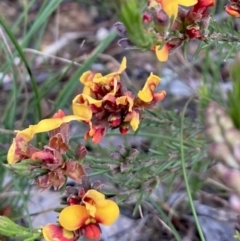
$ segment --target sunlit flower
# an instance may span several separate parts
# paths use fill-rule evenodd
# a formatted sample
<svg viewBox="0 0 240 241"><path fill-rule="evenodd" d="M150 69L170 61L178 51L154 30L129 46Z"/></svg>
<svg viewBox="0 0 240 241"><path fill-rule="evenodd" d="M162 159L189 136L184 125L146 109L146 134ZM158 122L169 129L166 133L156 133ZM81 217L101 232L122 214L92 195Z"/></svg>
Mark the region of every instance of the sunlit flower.
<svg viewBox="0 0 240 241"><path fill-rule="evenodd" d="M42 234L43 236L46 241L74 241L74 233L63 228L59 225L51 223L50 223L46 225L42 228Z"/></svg>
<svg viewBox="0 0 240 241"><path fill-rule="evenodd" d="M78 229L84 229L86 233L90 233L93 232L93 238L99 234L100 229L98 228L98 224L102 224L107 226L113 224L117 219L119 215L119 207L114 201L105 199L104 195L96 190L90 189L85 194L82 199L83 205L72 205L67 207L62 210L59 216L59 222L61 226L65 229L70 231L74 231Z"/></svg>

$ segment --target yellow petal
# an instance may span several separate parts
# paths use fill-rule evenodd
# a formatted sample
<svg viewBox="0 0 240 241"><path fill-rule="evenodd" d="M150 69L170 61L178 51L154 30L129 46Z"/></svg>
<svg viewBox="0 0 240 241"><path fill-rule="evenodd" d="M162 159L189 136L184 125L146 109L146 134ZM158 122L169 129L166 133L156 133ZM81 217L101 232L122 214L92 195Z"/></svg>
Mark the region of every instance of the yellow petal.
<svg viewBox="0 0 240 241"><path fill-rule="evenodd" d="M94 76L94 74L90 71L86 71L88 72L84 72L80 78L80 82L85 85L88 85L91 81L92 83L92 80Z"/></svg>
<svg viewBox="0 0 240 241"><path fill-rule="evenodd" d="M138 128L140 122L140 118L139 113L135 112L131 121L130 122L131 128L132 126L133 131L136 131Z"/></svg>
<svg viewBox="0 0 240 241"><path fill-rule="evenodd" d="M178 0L178 4L184 6L188 7L191 6L195 5L198 1L196 0Z"/></svg>
<svg viewBox="0 0 240 241"><path fill-rule="evenodd" d="M132 98L129 96L123 96L116 98L116 104L118 105L122 104L120 105L125 105L129 104L128 112L129 110L131 113L133 106L133 98Z"/></svg>
<svg viewBox="0 0 240 241"><path fill-rule="evenodd" d="M133 111L127 114L124 120L124 122L126 122L130 123L131 127L132 127L133 131L136 131L139 125L140 121L140 116L138 111L133 110Z"/></svg>
<svg viewBox="0 0 240 241"><path fill-rule="evenodd" d="M138 92L138 97L143 101L147 103L152 101L153 97L153 92L156 87L161 80L158 76L154 75L151 72L151 74L148 78L143 88L143 89Z"/></svg>
<svg viewBox="0 0 240 241"><path fill-rule="evenodd" d="M78 103L80 99L81 99L88 104L92 104L96 106L97 107L101 107L102 105L102 100L97 100L88 95L84 94L79 94L81 95L77 95L73 100L72 102L73 104L77 104L83 105L82 104L82 103ZM87 112L88 118L90 116L88 112L88 108L84 108L86 109L86 114ZM82 115L84 116L83 112ZM86 105L85 105L83 104L85 106L88 106Z"/></svg>
<svg viewBox="0 0 240 241"><path fill-rule="evenodd" d="M115 222L119 215L119 208L117 204L114 201L105 199L105 195L95 190L92 189L87 191L83 198L83 201L86 206L86 208L89 212L92 217L95 217L96 221L104 225L110 225Z"/></svg>
<svg viewBox="0 0 240 241"><path fill-rule="evenodd" d="M86 95L87 95L91 96L92 92L90 87L86 86L84 86L82 93Z"/></svg>
<svg viewBox="0 0 240 241"><path fill-rule="evenodd" d="M126 57L124 57L121 63L118 71L114 72L104 76L95 75L93 81L95 83L97 83L103 85L109 85L113 78L117 78L115 79L119 80L119 76L126 68Z"/></svg>
<svg viewBox="0 0 240 241"><path fill-rule="evenodd" d="M91 189L87 191L83 198L83 202L86 206L86 208L91 216L94 217L95 217L96 210L96 206L99 205L101 205L102 202L106 201L105 199L105 195L95 190Z"/></svg>
<svg viewBox="0 0 240 241"><path fill-rule="evenodd" d="M64 229L60 226L56 224L51 223L46 225L42 228L42 233L45 240L48 241L74 241L74 233L70 231Z"/></svg>
<svg viewBox="0 0 240 241"><path fill-rule="evenodd" d="M162 47L161 49L159 45L155 47L155 52L157 57L159 61L164 62L168 60L168 57L169 53L167 45L166 44L162 46Z"/></svg>
<svg viewBox="0 0 240 241"><path fill-rule="evenodd" d="M170 18L174 17L173 18L174 21L177 17L178 13L178 0L161 0L161 4L163 9L169 17Z"/></svg>
<svg viewBox="0 0 240 241"><path fill-rule="evenodd" d="M118 205L113 201L111 200L104 200L106 201L99 203L101 204L97 206L97 209L95 214L95 218L97 221L98 222L104 225L108 225L107 226L112 224L116 221L118 217L120 212L119 209Z"/></svg>
<svg viewBox="0 0 240 241"><path fill-rule="evenodd" d="M92 116L92 112L89 106L88 106L84 104L77 103L78 99L79 96L77 96L73 99L72 103L72 107L73 113L75 116L81 116L83 112L84 113L87 115L88 115L89 119L87 120L91 120Z"/></svg>
<svg viewBox="0 0 240 241"><path fill-rule="evenodd" d="M59 216L59 222L62 227L70 231L73 231L78 229L84 225L85 225L85 221L86 223L90 217L88 212L85 206L79 205L72 205L67 207L62 210Z"/></svg>
<svg viewBox="0 0 240 241"><path fill-rule="evenodd" d="M15 138L14 137L12 144L9 149L8 151L7 158L8 163L12 165L13 164L20 160L21 156L18 154L16 154L16 151L18 148L21 153L22 153L26 152L27 148L27 142L24 137L19 136Z"/></svg>
<svg viewBox="0 0 240 241"><path fill-rule="evenodd" d="M119 68L118 73L121 73L126 69L127 65L126 66L127 62L126 57L124 57Z"/></svg>
<svg viewBox="0 0 240 241"><path fill-rule="evenodd" d="M78 116L74 115L65 116L61 118L47 119L41 120L38 124L34 125L31 125L27 128L21 131L17 131L17 136L22 136L24 137L26 141L30 141L33 137L35 134L40 133L47 132L57 128L64 123L67 123L74 120L83 121L89 121L90 116L91 117L90 113L82 112L81 115Z"/></svg>

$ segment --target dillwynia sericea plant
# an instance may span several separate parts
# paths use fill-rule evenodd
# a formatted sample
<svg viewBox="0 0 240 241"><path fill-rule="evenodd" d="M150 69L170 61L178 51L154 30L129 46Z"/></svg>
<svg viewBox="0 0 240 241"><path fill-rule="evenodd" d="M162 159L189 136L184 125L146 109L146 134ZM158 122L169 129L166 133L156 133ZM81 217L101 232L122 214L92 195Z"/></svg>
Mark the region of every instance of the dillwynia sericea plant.
<svg viewBox="0 0 240 241"><path fill-rule="evenodd" d="M72 114L66 115L61 109L49 119L44 119L22 130L17 130L7 155L8 167L17 174L29 175L38 189L44 190L52 187L56 190L64 190L67 196L66 202L58 208L59 215L55 223L49 223L37 229L25 228L15 223L4 215L0 216L0 234L11 237L21 238L25 240L33 240L37 238L43 238L47 241L75 241L82 237L92 240L101 238L101 225L110 226L118 219L120 212L116 197L108 198L101 191L103 184L96 182L92 183L87 171L87 150L83 144L79 144L73 152L70 140L70 121L86 123L88 129L84 136L84 140L91 139L94 144L99 144L110 129L118 129L122 135L126 135L130 129L137 132L141 120L143 120L143 110L152 109L165 98L166 94L164 90L159 91L155 90L161 81L160 77L151 72L142 89L135 93L127 89L122 80L122 74L127 66L127 61L124 57L117 71L104 75L87 71L80 76L80 83L84 86L83 91L74 97L72 101ZM145 51L150 50L154 51L158 60L164 62L168 60L169 54L187 42L197 40L201 42L216 41L237 41L237 37L215 32L211 26L211 8L215 6L215 0L149 0L144 3L145 8L139 5L138 0L120 1L119 14L119 21L114 26L121 38L117 43L126 49L137 48ZM233 190L230 200L235 209L240 209L240 205L235 205L240 196L239 184L240 178L240 112L239 108L240 98L239 59L236 59L232 74L234 89L228 96L229 106L225 108L212 101L206 105L205 120L206 132L210 140L209 147L209 155L219 161L213 168L220 180ZM233 17L240 17L240 0L230 0L225 8L226 12ZM31 141L40 133L48 133L48 140L43 147L31 145ZM69 177L79 184L79 187L70 187L66 185ZM122 162L120 168L114 168L114 172L124 172ZM130 162L137 155L130 153L128 161Z"/></svg>

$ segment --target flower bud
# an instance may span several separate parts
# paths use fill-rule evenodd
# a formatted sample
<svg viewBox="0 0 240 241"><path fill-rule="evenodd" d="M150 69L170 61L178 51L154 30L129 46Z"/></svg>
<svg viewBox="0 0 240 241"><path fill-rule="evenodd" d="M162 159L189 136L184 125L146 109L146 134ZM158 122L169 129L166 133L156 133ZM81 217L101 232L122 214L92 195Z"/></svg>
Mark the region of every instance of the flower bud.
<svg viewBox="0 0 240 241"><path fill-rule="evenodd" d="M230 16L238 18L239 16L240 18L240 9L237 5L231 4L233 5L227 5L225 8L225 10Z"/></svg>
<svg viewBox="0 0 240 241"><path fill-rule="evenodd" d="M218 165L214 167L214 169L219 178L230 188L234 190L239 196L240 194L240 184L239 186L240 180L240 171L238 170L233 169L229 169L223 165L219 164Z"/></svg>
<svg viewBox="0 0 240 241"><path fill-rule="evenodd" d="M191 39L198 38L201 36L200 29L201 28L197 25L193 24L194 25L190 25L186 27L185 33L188 37L189 38Z"/></svg>
<svg viewBox="0 0 240 241"><path fill-rule="evenodd" d="M214 141L219 143L223 143L224 141L224 139L222 135L222 132L219 126L215 125L213 125L211 126L206 129L206 133L209 137L210 138Z"/></svg>
<svg viewBox="0 0 240 241"><path fill-rule="evenodd" d="M240 144L240 133L237 129L233 128L230 129L226 131L225 130L224 137L224 138L228 144L232 147L234 147L234 145L236 145Z"/></svg>
<svg viewBox="0 0 240 241"><path fill-rule="evenodd" d="M101 234L101 230L99 226L96 224L91 223L82 228L84 231L84 233L87 239L93 240L94 239L100 239Z"/></svg>
<svg viewBox="0 0 240 241"><path fill-rule="evenodd" d="M111 128L112 127L114 128L117 127L121 124L122 120L122 117L120 113L118 114L113 114L108 117L108 122Z"/></svg>
<svg viewBox="0 0 240 241"><path fill-rule="evenodd" d="M75 205L80 203L80 201L78 197L74 196L70 196L69 198L68 196L67 202L69 206L71 205Z"/></svg>
<svg viewBox="0 0 240 241"><path fill-rule="evenodd" d="M231 151L227 145L223 143L212 143L209 147L209 154L213 157L221 161L228 166L234 168L238 168L239 166L232 154Z"/></svg>
<svg viewBox="0 0 240 241"><path fill-rule="evenodd" d="M127 133L129 130L129 124L122 124L119 128L120 133L123 135L127 134Z"/></svg>
<svg viewBox="0 0 240 241"><path fill-rule="evenodd" d="M160 26L165 27L169 25L170 21L168 16L164 10L162 9L158 11L157 12L157 17L156 15L157 24L162 25Z"/></svg>
<svg viewBox="0 0 240 241"><path fill-rule="evenodd" d="M142 16L143 23L148 24L152 21L152 15L151 17L150 13L146 12L144 12Z"/></svg>
<svg viewBox="0 0 240 241"><path fill-rule="evenodd" d="M113 25L114 29L116 29L117 32L119 36L124 37L126 36L126 28L122 22L118 22Z"/></svg>
<svg viewBox="0 0 240 241"><path fill-rule="evenodd" d="M223 130L227 130L234 127L234 124L232 120L229 115L228 116L226 112L220 115L219 116L218 120L219 124L222 128Z"/></svg>
<svg viewBox="0 0 240 241"><path fill-rule="evenodd" d="M236 144L238 145L234 145L233 151L233 155L236 161L239 165L240 167L240 144Z"/></svg>
<svg viewBox="0 0 240 241"><path fill-rule="evenodd" d="M201 8L204 7L210 7L215 5L215 0L198 0L198 1L197 5L196 3L197 7Z"/></svg>
<svg viewBox="0 0 240 241"><path fill-rule="evenodd" d="M81 144L78 144L75 151L75 156L77 160L83 160L85 157L87 153L87 151L86 147Z"/></svg>
<svg viewBox="0 0 240 241"><path fill-rule="evenodd" d="M230 205L233 210L239 213L240 213L240 199L238 195L234 194L233 193L230 197L229 202Z"/></svg>
<svg viewBox="0 0 240 241"><path fill-rule="evenodd" d="M117 43L118 43L118 45L125 49L133 48L134 47L131 41L127 38L121 38L123 39L119 39ZM136 46L135 48L137 48Z"/></svg>

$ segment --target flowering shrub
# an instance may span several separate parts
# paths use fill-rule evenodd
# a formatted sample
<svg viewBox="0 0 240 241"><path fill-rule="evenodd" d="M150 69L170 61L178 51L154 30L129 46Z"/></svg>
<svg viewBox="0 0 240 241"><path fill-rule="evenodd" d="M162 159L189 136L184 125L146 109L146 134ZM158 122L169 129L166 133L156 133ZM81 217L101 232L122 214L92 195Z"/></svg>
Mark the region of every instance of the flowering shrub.
<svg viewBox="0 0 240 241"><path fill-rule="evenodd" d="M196 92L199 120L188 120L187 124L189 128L184 128L188 101L181 113L159 111L158 105L167 95L167 91L158 89L162 78L150 71L141 88L133 90L124 83L124 73L127 67L127 60L124 56L117 70L105 75L89 70L90 61L81 69L80 80L83 90L75 91L71 101L67 103L71 110L59 110L49 118L41 118L25 129L16 131L7 152L5 166L15 174L28 177L42 191L51 188L65 193L66 200L56 205L59 214L55 223L47 223L38 229L24 227L11 220L11 205L0 206L0 235L23 239L27 241L43 238L47 241L75 241L82 237L92 240L99 240L101 236L101 225L109 226L115 223L120 215L120 204L127 200L131 203L135 203L134 214L139 210L140 216L143 215L141 207L142 200L148 201L147 209L156 216L157 211L163 215L172 208L160 199L154 202L156 188L165 181L175 186L174 177L183 177L200 239L204 240L202 229L196 216L192 198L190 184L195 188L195 177L198 173L201 161L208 157L212 158L208 165L204 166L204 173L210 166L219 183L231 191L229 202L234 211L240 212L240 191L238 183L240 179L240 88L239 55L230 69L233 88L224 99L226 106L219 105L213 87L210 92L208 84L199 87ZM120 38L117 43L125 49L153 50L159 62L166 62L173 51L193 41L206 45L218 42L236 43L228 52L228 56L238 48L239 37L229 33L225 34L216 30L211 13L218 3L213 0L151 0L145 1L129 0L119 2L119 21L113 25ZM163 136L154 151L147 145L145 156L140 155L136 148L119 147L117 151L111 152L108 159L102 158L101 153L94 150L94 158L89 155L85 141L91 139L93 145L101 144L106 135L112 130L118 129L121 135L136 135L141 130L140 123L147 123L148 138ZM104 183L90 181L94 169L99 174L105 174L112 183L116 184L120 191L111 196L105 196ZM73 122L87 126L86 131L76 146L71 139L70 124ZM229 0L224 9L231 17L240 17L240 0ZM179 214L174 210L165 227L179 230L183 227ZM184 153L192 159L189 165L185 165ZM76 188L68 186L69 178L78 184ZM38 138L42 134L47 134L48 138L41 143ZM189 176L193 182L188 183L187 167L190 171ZM179 241L179 236L174 230L173 234ZM21 47L16 44L21 54ZM97 57L93 54L89 59Z"/></svg>

